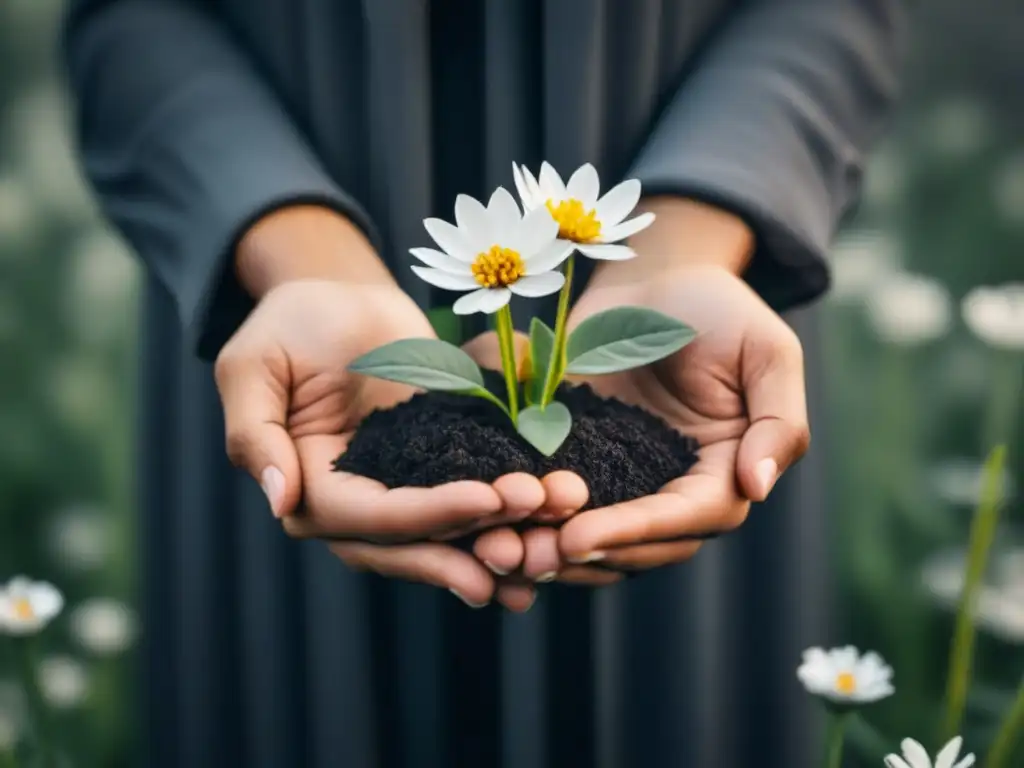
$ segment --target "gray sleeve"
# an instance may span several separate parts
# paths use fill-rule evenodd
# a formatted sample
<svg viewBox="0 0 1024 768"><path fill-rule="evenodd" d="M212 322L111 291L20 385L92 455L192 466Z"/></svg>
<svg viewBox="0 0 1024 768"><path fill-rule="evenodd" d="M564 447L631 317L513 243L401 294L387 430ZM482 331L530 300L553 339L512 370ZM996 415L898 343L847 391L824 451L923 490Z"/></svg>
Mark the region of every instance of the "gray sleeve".
<svg viewBox="0 0 1024 768"><path fill-rule="evenodd" d="M190 0L73 0L65 25L64 48L77 109L76 131L85 170L106 214L175 299L189 345L206 359L212 359L251 309L251 302L235 280L231 254L238 238L262 214L293 201L327 204L350 218L376 242L373 226L359 204L335 185L265 83L215 19Z"/></svg>
<svg viewBox="0 0 1024 768"><path fill-rule="evenodd" d="M824 258L832 234L858 197L866 148L879 134L895 95L909 20L907 10L899 0L755 0L734 13L668 105L631 170L649 193L676 194L703 200L741 216L754 229L758 245L746 278L771 305L781 310L812 300L828 289L829 277Z"/></svg>

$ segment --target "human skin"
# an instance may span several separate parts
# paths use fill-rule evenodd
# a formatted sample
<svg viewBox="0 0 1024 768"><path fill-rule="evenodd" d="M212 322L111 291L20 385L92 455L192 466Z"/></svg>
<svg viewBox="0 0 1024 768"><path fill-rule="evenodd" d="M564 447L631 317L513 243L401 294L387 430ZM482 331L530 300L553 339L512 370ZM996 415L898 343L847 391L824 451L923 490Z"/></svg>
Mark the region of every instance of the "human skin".
<svg viewBox="0 0 1024 768"><path fill-rule="evenodd" d="M565 513L562 528L536 528L519 537L507 526L480 535L474 550L479 558L522 573L524 579L601 585L620 577L615 571L636 571L684 561L696 554L704 535L736 529L746 518L752 501L764 501L780 475L806 451L809 443L802 350L795 333L740 279L753 249L753 235L737 217L708 206L675 197L646 200L643 207L658 214L654 225L630 242L639 255L635 260L602 263L570 314L569 329L593 314L616 306L645 306L678 318L698 330L698 337L680 352L654 365L619 374L573 379L590 383L599 393L644 407L701 443L700 462L685 476L669 483L657 494L602 509ZM572 480L561 476L548 485L549 492L559 494L558 483ZM493 340L477 340L481 359Z"/></svg>
<svg viewBox="0 0 1024 768"><path fill-rule="evenodd" d="M351 567L448 588L470 605L483 605L495 596L495 574L474 557L437 540L453 530L471 530L522 519L542 509L547 498L542 480L520 473L500 478L492 484L464 480L430 489L410 488L389 490L373 480L329 470L364 417L373 410L392 406L412 396L412 388L348 373L347 364L372 349L401 338L434 336L430 322L397 284L363 235L348 221L325 208L296 206L270 213L248 231L237 247L236 272L241 283L258 304L224 347L216 360L215 375L225 414L227 450L234 464L247 470L263 487L273 512L291 537L331 539L330 548ZM533 600L533 587L516 585L497 595L512 610L525 610Z"/></svg>

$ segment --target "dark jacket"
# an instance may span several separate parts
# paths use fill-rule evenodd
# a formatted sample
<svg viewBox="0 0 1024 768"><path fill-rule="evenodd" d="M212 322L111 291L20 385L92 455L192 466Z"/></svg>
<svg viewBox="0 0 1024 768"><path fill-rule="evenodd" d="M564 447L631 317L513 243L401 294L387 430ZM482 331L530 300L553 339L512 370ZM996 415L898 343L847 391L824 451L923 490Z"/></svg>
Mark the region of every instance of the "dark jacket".
<svg viewBox="0 0 1024 768"><path fill-rule="evenodd" d="M892 100L905 20L897 0L72 0L66 40L84 167L106 212L149 268L143 351L141 487L147 620L148 766L505 766L509 768L658 765L806 765L808 737L797 704L766 712L768 703L798 702L791 676L803 643L821 641L799 608L810 592L794 574L803 553L822 549L815 510L792 504L773 530L757 522L693 562L599 594L555 590L523 618L468 612L447 595L349 574L317 546L288 542L277 529L252 484L228 468L210 369L195 356L211 360L252 306L227 269L235 240L259 215L291 201L318 201L342 211L370 234L401 282L425 306L438 298L409 277L407 247L424 244L423 217L450 214L456 192L485 195L498 184L510 187L513 160L535 167L545 158L565 173L589 160L609 185L625 175L640 177L646 191L692 196L736 212L751 223L759 244L747 279L778 310L812 299L828 286L823 254L838 222L857 197L864 155Z"/></svg>

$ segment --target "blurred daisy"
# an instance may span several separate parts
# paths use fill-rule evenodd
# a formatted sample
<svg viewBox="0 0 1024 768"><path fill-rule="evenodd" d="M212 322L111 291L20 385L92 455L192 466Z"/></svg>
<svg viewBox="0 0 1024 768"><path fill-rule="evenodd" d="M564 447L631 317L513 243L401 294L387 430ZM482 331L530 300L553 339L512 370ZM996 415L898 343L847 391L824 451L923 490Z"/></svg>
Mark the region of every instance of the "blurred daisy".
<svg viewBox="0 0 1024 768"><path fill-rule="evenodd" d="M833 649L811 648L803 653L803 662L797 670L797 676L808 692L837 704L853 705L871 703L892 695L894 691L891 681L892 669L886 665L878 654L870 652L861 656L854 646Z"/></svg>
<svg viewBox="0 0 1024 768"><path fill-rule="evenodd" d="M637 255L631 248L617 243L650 226L655 217L651 211L626 220L639 201L641 193L641 183L635 179L623 181L599 198L600 186L597 170L589 163L578 168L566 183L548 162L541 165L539 180L524 166L513 164L514 181L524 208L528 211L546 208L558 224L558 235L561 240L574 243L581 253L594 259L619 260L629 259Z"/></svg>
<svg viewBox="0 0 1024 768"><path fill-rule="evenodd" d="M972 753L957 761L963 744L962 737L958 736L947 743L938 754L933 765L928 753L922 745L913 739L905 739L901 744L902 756L891 754L885 757L886 768L968 768L974 765L975 757Z"/></svg>
<svg viewBox="0 0 1024 768"><path fill-rule="evenodd" d="M94 598L84 602L73 611L70 620L72 633L78 643L88 650L98 655L110 655L122 652L131 646L136 636L136 621L133 612L124 604L116 600L107 598Z"/></svg>
<svg viewBox="0 0 1024 768"><path fill-rule="evenodd" d="M851 304L863 300L896 273L902 260L899 241L884 232L866 230L852 232L841 237L834 246L829 262L832 275L832 288L828 295L831 302Z"/></svg>
<svg viewBox="0 0 1024 768"><path fill-rule="evenodd" d="M954 457L940 460L926 472L927 484L937 496L948 503L960 506L974 507L980 502L983 487L985 466L982 461L969 457ZM1009 499L1016 495L1016 491L1014 479L1009 469L1004 469L1000 481L999 492L1001 497Z"/></svg>
<svg viewBox="0 0 1024 768"><path fill-rule="evenodd" d="M975 620L978 627L1006 642L1017 644L1024 643L1024 549L1005 550L993 556L990 569L976 599L975 610ZM965 581L965 552L959 551L940 554L926 563L921 572L921 582L933 599L944 608L953 610L957 608Z"/></svg>
<svg viewBox="0 0 1024 768"><path fill-rule="evenodd" d="M926 343L944 336L949 330L952 318L951 303L948 291L942 284L933 279L908 273L901 273L892 277L879 286L867 299L868 320L876 333L884 342L908 346Z"/></svg>
<svg viewBox="0 0 1024 768"><path fill-rule="evenodd" d="M962 311L965 322L971 331L982 340L991 346L1014 350L1024 350L1024 283L1012 283L997 287L981 287L973 289L963 300Z"/></svg>
<svg viewBox="0 0 1024 768"><path fill-rule="evenodd" d="M75 707L83 702L87 694L88 680L86 672L81 663L68 656L53 656L45 659L40 663L38 671L40 687L45 698L52 706L63 709Z"/></svg>
<svg viewBox="0 0 1024 768"><path fill-rule="evenodd" d="M35 582L20 576L12 579L0 592L0 631L10 635L27 635L36 633L42 629L60 613L64 603L63 596L57 588L47 582Z"/></svg>
<svg viewBox="0 0 1024 768"><path fill-rule="evenodd" d="M413 266L412 270L423 280L442 289L469 292L454 303L453 312L462 315L478 312L492 313L507 305L514 294L526 297L539 297L559 292L564 282L564 275L554 270L568 257L572 248L557 240L558 226L544 210L531 211L524 218L511 194L501 187L493 193L486 208L478 201L467 195L458 195L455 206L456 226L434 217L424 221L425 228L441 249L413 248L410 253L427 266Z"/></svg>

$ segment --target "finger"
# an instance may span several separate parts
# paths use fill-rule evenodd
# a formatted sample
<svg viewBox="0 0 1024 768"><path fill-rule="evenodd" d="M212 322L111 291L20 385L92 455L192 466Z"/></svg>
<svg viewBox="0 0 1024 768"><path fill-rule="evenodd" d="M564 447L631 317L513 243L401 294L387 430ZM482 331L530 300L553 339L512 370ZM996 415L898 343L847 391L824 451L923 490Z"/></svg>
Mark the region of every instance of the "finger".
<svg viewBox="0 0 1024 768"><path fill-rule="evenodd" d="M524 472L517 472L505 475L499 478L494 482L493 487L502 500L504 513L513 519L522 519L537 511L545 502L545 488L537 478Z"/></svg>
<svg viewBox="0 0 1024 768"><path fill-rule="evenodd" d="M285 520L285 529L290 535L302 538L317 537L354 538L378 542L409 541L456 529L501 512L503 500L491 485L476 481L457 481L430 488L408 487L389 489L377 481L348 473L330 471L331 465L346 443L340 436L316 435L300 438L297 442L302 464L306 470L304 514Z"/></svg>
<svg viewBox="0 0 1024 768"><path fill-rule="evenodd" d="M687 561L695 555L702 545L702 541L683 541L681 542L656 543L627 547L614 548L606 551L605 557L599 561L601 566L605 568L628 570L646 570Z"/></svg>
<svg viewBox="0 0 1024 768"><path fill-rule="evenodd" d="M534 517L538 520L545 522L556 522L566 519L575 513L586 504L589 498L589 490L584 480L574 472L560 470L548 474L541 480L545 496L545 501L543 507L535 513Z"/></svg>
<svg viewBox="0 0 1024 768"><path fill-rule="evenodd" d="M489 331L477 336L463 345L462 349L483 368L498 371L502 370L503 366L500 347L497 334L493 331ZM517 361L525 359L526 353L529 346L529 339L527 335L517 331L513 336L514 343L515 357ZM517 366L517 375L519 370Z"/></svg>
<svg viewBox="0 0 1024 768"><path fill-rule="evenodd" d="M275 360L264 354L252 354L234 350L228 345L218 358L215 368L215 377L224 412L227 452L233 464L246 470L257 480L264 492L275 517L284 517L292 513L299 502L302 492L302 477L296 448L286 428L291 384L287 360Z"/></svg>
<svg viewBox="0 0 1024 768"><path fill-rule="evenodd" d="M787 328L786 340L769 348L745 350L743 385L751 424L742 439L737 460L737 476L743 493L752 501L762 501L768 496L779 476L808 450L810 439L808 422L803 354L797 337Z"/></svg>
<svg viewBox="0 0 1024 768"><path fill-rule="evenodd" d="M507 575L519 569L523 563L524 553L524 542L518 533L508 526L483 532L476 540L473 546L473 554L493 573L502 576Z"/></svg>
<svg viewBox="0 0 1024 768"><path fill-rule="evenodd" d="M536 599L536 589L528 584L499 584L495 597L497 601L513 612L524 613L532 607Z"/></svg>
<svg viewBox="0 0 1024 768"><path fill-rule="evenodd" d="M739 497L732 479L716 474L697 473L685 476L668 484L657 494L603 508L580 513L563 525L559 533L559 548L566 561L574 563L600 562L612 548L701 536L712 532L733 530L745 521L749 508L749 502Z"/></svg>
<svg viewBox="0 0 1024 768"><path fill-rule="evenodd" d="M552 528L538 527L525 531L522 535L522 542L524 549L522 568L524 577L532 582L544 583L556 580L562 563L558 545L558 531Z"/></svg>
<svg viewBox="0 0 1024 768"><path fill-rule="evenodd" d="M427 584L447 589L472 608L479 608L489 603L494 593L495 583L491 574L472 556L447 545L436 543L421 543L391 546L385 546L355 542L329 544L330 550L352 568L359 571L372 571L383 576Z"/></svg>

